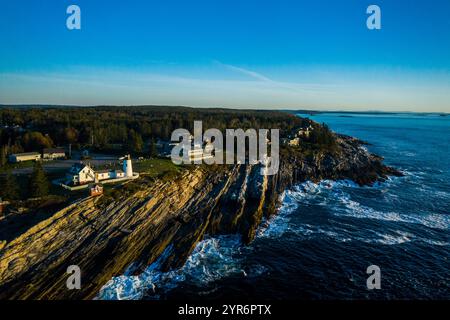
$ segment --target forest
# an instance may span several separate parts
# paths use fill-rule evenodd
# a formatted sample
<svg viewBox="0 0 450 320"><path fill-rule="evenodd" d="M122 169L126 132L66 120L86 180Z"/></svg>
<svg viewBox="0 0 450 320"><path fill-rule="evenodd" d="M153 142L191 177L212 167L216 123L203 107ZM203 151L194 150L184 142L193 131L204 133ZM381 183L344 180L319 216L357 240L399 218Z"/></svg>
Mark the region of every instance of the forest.
<svg viewBox="0 0 450 320"><path fill-rule="evenodd" d="M147 150L148 145L158 139L169 140L173 130L184 127L192 132L194 120L203 120L203 129L216 128L223 131L227 128L237 129L260 128L270 129L279 127L281 136L286 135L295 128L308 125L311 121L280 111L269 111L222 109L206 109L183 107L150 106L134 107L114 107L102 106L100 107L40 107L20 108L6 107L0 108L0 140L2 164L8 154L35 151L39 152L44 148L72 145L72 149L78 149L88 146L104 152L113 149L130 152L138 156Z"/></svg>

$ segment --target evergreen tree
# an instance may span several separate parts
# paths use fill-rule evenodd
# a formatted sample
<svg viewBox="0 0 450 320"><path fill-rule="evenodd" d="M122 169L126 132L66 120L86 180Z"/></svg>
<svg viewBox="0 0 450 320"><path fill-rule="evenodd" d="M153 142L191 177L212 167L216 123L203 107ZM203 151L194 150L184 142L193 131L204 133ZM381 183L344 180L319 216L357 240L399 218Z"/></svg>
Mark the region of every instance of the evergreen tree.
<svg viewBox="0 0 450 320"><path fill-rule="evenodd" d="M0 189L0 193L3 199L6 200L17 200L19 197L19 186L16 179L12 173L11 171L7 171L6 175L2 180L2 185Z"/></svg>
<svg viewBox="0 0 450 320"><path fill-rule="evenodd" d="M5 166L7 162L6 153L6 147L4 146L3 145L0 149L0 167L1 167Z"/></svg>
<svg viewBox="0 0 450 320"><path fill-rule="evenodd" d="M130 152L137 153L141 153L143 149L143 140L140 134L138 134L135 130L131 129L129 133L129 144L128 148Z"/></svg>
<svg viewBox="0 0 450 320"><path fill-rule="evenodd" d="M150 141L150 157L154 158L158 156L158 154L156 144L154 139L153 137Z"/></svg>
<svg viewBox="0 0 450 320"><path fill-rule="evenodd" d="M34 198L44 197L44 196L48 195L49 189L49 183L41 163L37 161L34 167L34 170L31 178L30 185L30 196Z"/></svg>
<svg viewBox="0 0 450 320"><path fill-rule="evenodd" d="M25 133L22 140L24 146L27 151L35 151L40 150L44 148L48 148L52 147L53 143L52 139L47 135L45 135L40 132L36 132L32 131L34 132L29 132Z"/></svg>

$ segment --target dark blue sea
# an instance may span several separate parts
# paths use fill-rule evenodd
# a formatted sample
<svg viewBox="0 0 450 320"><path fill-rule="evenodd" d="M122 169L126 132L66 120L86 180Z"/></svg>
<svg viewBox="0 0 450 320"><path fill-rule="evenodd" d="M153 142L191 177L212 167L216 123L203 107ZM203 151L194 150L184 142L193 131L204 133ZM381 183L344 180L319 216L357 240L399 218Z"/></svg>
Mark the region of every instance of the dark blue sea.
<svg viewBox="0 0 450 320"><path fill-rule="evenodd" d="M349 181L324 181L318 184L305 182L285 192L279 214L262 225L254 242L249 246L243 246L239 238L233 235L203 239L181 269L163 273L158 270L159 262L155 262L140 276L125 275L114 278L106 284L99 294L99 299L202 299L241 298L293 300L298 299L450 299L450 121L450 117L432 114L391 114L323 113L307 117L328 124L334 131L360 138L370 143L367 147L370 151L383 156L386 163L401 170L405 175L371 187L360 187ZM367 290L367 268L375 264L381 269L381 289Z"/></svg>

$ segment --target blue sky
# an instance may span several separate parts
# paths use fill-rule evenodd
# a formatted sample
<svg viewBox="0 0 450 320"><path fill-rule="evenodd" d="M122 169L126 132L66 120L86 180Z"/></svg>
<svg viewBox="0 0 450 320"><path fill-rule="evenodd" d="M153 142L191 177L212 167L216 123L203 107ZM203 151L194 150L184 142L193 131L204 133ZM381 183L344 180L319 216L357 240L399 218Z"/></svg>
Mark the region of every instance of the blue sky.
<svg viewBox="0 0 450 320"><path fill-rule="evenodd" d="M0 103L26 103L87 105L110 104L150 104L260 108L292 108L358 110L432 111L450 112L450 0L416 1L395 0L288 1L240 0L174 1L41 0L6 1L0 0ZM382 29L373 31L366 29L366 8L371 4L379 4L382 14ZM81 9L82 29L70 31L66 27L66 7L76 3Z"/></svg>

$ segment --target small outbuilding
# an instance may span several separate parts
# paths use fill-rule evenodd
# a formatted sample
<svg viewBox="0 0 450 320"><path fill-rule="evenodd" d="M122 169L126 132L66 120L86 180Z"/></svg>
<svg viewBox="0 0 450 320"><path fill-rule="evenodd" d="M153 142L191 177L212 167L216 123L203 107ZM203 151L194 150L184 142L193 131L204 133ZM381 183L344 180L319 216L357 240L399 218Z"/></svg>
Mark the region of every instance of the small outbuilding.
<svg viewBox="0 0 450 320"><path fill-rule="evenodd" d="M93 197L98 196L103 194L103 185L97 183L95 184L90 185L89 189L90 195L91 196Z"/></svg>
<svg viewBox="0 0 450 320"><path fill-rule="evenodd" d="M27 152L29 153L25 153L11 154L9 157L9 162L14 163L18 163L28 161L37 161L41 159L41 154L40 154L36 152Z"/></svg>
<svg viewBox="0 0 450 320"><path fill-rule="evenodd" d="M60 148L47 148L43 150L43 159L46 160L64 159L66 156L65 150Z"/></svg>

